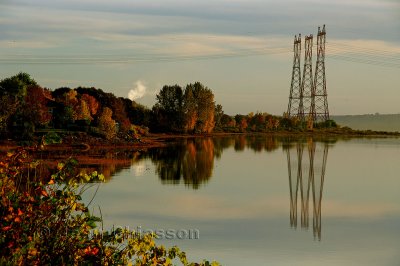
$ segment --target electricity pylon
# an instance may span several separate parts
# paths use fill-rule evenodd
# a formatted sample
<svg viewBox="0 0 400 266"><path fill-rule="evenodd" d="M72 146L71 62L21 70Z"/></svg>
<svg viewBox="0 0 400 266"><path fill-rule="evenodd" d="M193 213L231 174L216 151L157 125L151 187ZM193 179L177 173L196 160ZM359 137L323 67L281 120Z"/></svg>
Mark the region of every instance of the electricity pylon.
<svg viewBox="0 0 400 266"><path fill-rule="evenodd" d="M329 120L329 111L328 106L326 85L325 64L325 47L326 37L325 24L322 30L318 26L317 45L317 57L315 70L314 83L312 95L312 109L313 121L317 122Z"/></svg>
<svg viewBox="0 0 400 266"><path fill-rule="evenodd" d="M300 101L302 113L301 117L304 119L305 118L312 114L313 90L314 85L313 85L312 62L312 57L313 35L311 34L305 37L305 41L304 64L300 96L301 97Z"/></svg>
<svg viewBox="0 0 400 266"><path fill-rule="evenodd" d="M318 26L317 43L317 56L315 70L315 74L313 77L313 64L312 60L313 36L312 34L305 36L304 50L304 66L301 78L300 60L301 50L301 35L295 36L294 43L294 55L292 75L288 108L287 115L292 118L295 117L299 118L303 122L307 121L311 123L311 125L316 122L321 122L329 119L329 111L328 107L326 83L325 66L325 51L326 35L325 24L322 30Z"/></svg>
<svg viewBox="0 0 400 266"><path fill-rule="evenodd" d="M289 100L287 113L289 117L295 117L295 116L299 117L303 113L300 109L301 103L300 105L301 97L300 93L301 89L301 71L300 67L301 47L301 34L300 34L294 38L294 44L293 48L294 54L293 62L292 77L291 83Z"/></svg>

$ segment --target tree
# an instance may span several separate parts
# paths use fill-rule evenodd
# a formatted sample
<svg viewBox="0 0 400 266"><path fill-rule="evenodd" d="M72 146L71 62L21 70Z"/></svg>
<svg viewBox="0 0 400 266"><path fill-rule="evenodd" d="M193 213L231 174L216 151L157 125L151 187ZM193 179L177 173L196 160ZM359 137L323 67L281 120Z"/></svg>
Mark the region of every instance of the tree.
<svg viewBox="0 0 400 266"><path fill-rule="evenodd" d="M26 73L20 72L20 73L11 77L4 79L0 81L0 108L1 106L0 115L0 129L1 135L6 135L10 130L11 126L11 122L19 121L20 123L24 125L24 122L31 123L31 121L24 121L24 114L25 109L24 106L27 94L27 90L29 86L37 86L36 81L30 77L30 75ZM30 130L32 127L30 124L29 126Z"/></svg>
<svg viewBox="0 0 400 266"><path fill-rule="evenodd" d="M27 95L25 99L24 108L25 119L24 120L32 122L36 126L40 125L42 126L47 124L51 121L52 117L46 104L51 100L51 94L48 90L44 89L37 85L32 85L27 87Z"/></svg>
<svg viewBox="0 0 400 266"><path fill-rule="evenodd" d="M149 127L151 119L152 111L148 108L147 107L130 100L130 99L125 98L124 100L125 108L127 115L129 119L132 124L140 125Z"/></svg>
<svg viewBox="0 0 400 266"><path fill-rule="evenodd" d="M94 97L86 93L81 95L81 100L82 100L86 102L89 109L90 113L92 116L96 115L99 107L99 103L98 102Z"/></svg>
<svg viewBox="0 0 400 266"><path fill-rule="evenodd" d="M116 134L116 123L114 119L112 119L112 116L113 114L111 109L107 107L104 107L102 113L99 118L99 130L104 134L105 138L109 140L114 138Z"/></svg>
<svg viewBox="0 0 400 266"><path fill-rule="evenodd" d="M78 100L77 104L74 105L74 120L85 120L90 121L93 119L91 115L91 111L90 110L89 105L86 101L81 98L81 99Z"/></svg>
<svg viewBox="0 0 400 266"><path fill-rule="evenodd" d="M215 119L215 127L216 127L220 128L222 125L221 120L224 114L222 107L222 105L218 104L216 106L215 104L215 109L214 113Z"/></svg>
<svg viewBox="0 0 400 266"><path fill-rule="evenodd" d="M183 115L183 93L182 88L178 85L169 86L165 85L156 96L157 102L154 111L156 111L159 118L155 117L157 122L158 127L162 130L177 132L182 132L184 128Z"/></svg>
<svg viewBox="0 0 400 266"><path fill-rule="evenodd" d="M21 72L20 73L9 78L3 79L0 83L0 95L7 95L14 96L16 101L19 100L23 100L27 93L27 87L30 86L36 86L38 85L35 80L31 78L29 74Z"/></svg>
<svg viewBox="0 0 400 266"><path fill-rule="evenodd" d="M193 132L195 128L198 117L197 106L197 102L194 95L193 87L188 85L185 90L184 95L184 131L187 132Z"/></svg>
<svg viewBox="0 0 400 266"><path fill-rule="evenodd" d="M76 90L64 87L56 90L52 92L52 95L59 104L64 105L64 108L61 108L60 113L55 114L56 120L56 124L59 123L63 126L66 127L68 123L70 123L81 118L81 114L80 113L82 108L81 108L79 99L77 98L78 94Z"/></svg>
<svg viewBox="0 0 400 266"><path fill-rule="evenodd" d="M123 132L127 132L130 128L130 122L128 118L127 114L125 110L125 105L122 97L118 98L114 97L110 99L111 104L110 108L112 109L113 114L113 118L119 125L119 130Z"/></svg>
<svg viewBox="0 0 400 266"><path fill-rule="evenodd" d="M236 125L236 120L232 117L226 114L223 114L221 118L221 123L222 127L235 127Z"/></svg>
<svg viewBox="0 0 400 266"><path fill-rule="evenodd" d="M8 129L10 121L10 117L16 112L17 108L17 102L13 99L15 98L8 95L1 95L0 98L0 136L6 136L8 132Z"/></svg>
<svg viewBox="0 0 400 266"><path fill-rule="evenodd" d="M199 82L192 84L188 84L185 90L185 98L184 96L185 104L185 113L186 129L190 131L194 130L194 132L201 133L207 133L212 132L215 125L214 115L215 107L214 96L211 90L203 85ZM193 121L196 121L194 127L193 126Z"/></svg>

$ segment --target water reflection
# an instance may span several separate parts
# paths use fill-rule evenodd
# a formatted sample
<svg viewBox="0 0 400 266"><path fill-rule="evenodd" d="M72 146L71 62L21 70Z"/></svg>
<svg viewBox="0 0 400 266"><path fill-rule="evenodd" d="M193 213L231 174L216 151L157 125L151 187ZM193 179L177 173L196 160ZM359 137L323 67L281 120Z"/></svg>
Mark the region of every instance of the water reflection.
<svg viewBox="0 0 400 266"><path fill-rule="evenodd" d="M209 137L201 138L190 138L182 139L164 148L160 148L150 149L145 157L150 158L155 165L156 169L156 173L163 184L179 184L184 183L185 185L194 189L198 189L202 184L206 184L212 176L215 158L221 158L223 151L228 148L233 147L235 151L242 151L247 148L257 152L265 151L270 152L279 148L279 143L278 139L272 136L264 136L256 135L252 136L239 135L235 136L214 138Z"/></svg>
<svg viewBox="0 0 400 266"><path fill-rule="evenodd" d="M95 149L84 152L81 152L69 149L65 149L61 146L58 150L54 148L47 150L30 151L30 156L34 159L40 161L39 170L42 176L48 176L55 171L57 164L70 158L76 159L79 163L76 171L90 173L94 171L97 171L105 176L106 181L108 181L125 169L129 169L132 165L137 163L141 158L140 153L131 150L121 149Z"/></svg>
<svg viewBox="0 0 400 266"><path fill-rule="evenodd" d="M199 188L200 184L205 183L209 180L212 175L214 164L214 152L215 146L212 138L189 138L160 149L151 149L148 154L148 156L155 165L157 174L163 184L178 184L182 181L185 184L195 189Z"/></svg>
<svg viewBox="0 0 400 266"><path fill-rule="evenodd" d="M310 137L306 142L297 142L294 147L286 146L287 159L288 165L289 186L290 192L290 223L291 227L297 228L298 214L298 197L300 193L300 211L301 209L300 222L301 228L308 229L309 227L309 207L310 189L312 197L313 223L313 230L314 238L321 240L321 208L323 189L329 144L326 142L317 142Z"/></svg>

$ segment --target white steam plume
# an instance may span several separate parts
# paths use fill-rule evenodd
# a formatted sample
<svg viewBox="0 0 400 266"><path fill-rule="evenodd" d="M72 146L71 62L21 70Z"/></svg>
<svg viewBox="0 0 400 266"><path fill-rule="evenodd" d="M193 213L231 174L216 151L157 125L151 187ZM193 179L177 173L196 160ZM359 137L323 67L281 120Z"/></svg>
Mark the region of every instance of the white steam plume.
<svg viewBox="0 0 400 266"><path fill-rule="evenodd" d="M143 97L146 93L147 88L146 87L140 80L135 83L135 87L129 91L128 96L129 99L133 101Z"/></svg>

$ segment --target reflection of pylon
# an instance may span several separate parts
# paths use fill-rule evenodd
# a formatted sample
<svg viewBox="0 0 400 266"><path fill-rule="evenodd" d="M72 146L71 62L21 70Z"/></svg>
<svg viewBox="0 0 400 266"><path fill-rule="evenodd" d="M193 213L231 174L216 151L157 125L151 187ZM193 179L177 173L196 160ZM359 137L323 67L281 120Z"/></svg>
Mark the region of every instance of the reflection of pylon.
<svg viewBox="0 0 400 266"><path fill-rule="evenodd" d="M314 121L318 122L319 121L324 121L329 120L329 114L327 96L326 86L325 65L325 47L326 37L325 24L321 32L320 27L318 27L317 44L317 57L315 70L314 83L312 95L313 100L312 103L312 113Z"/></svg>
<svg viewBox="0 0 400 266"><path fill-rule="evenodd" d="M288 109L287 113L289 117L297 117L304 121L309 118L314 122L325 121L329 119L329 112L328 108L326 84L325 67L325 47L326 37L325 24L322 30L318 27L317 44L317 56L315 72L315 76L313 78L312 67L312 58L313 36L312 34L305 37L304 65L302 79L300 76L301 35L299 33L299 37L295 36L294 43L294 55L291 85L289 99Z"/></svg>
<svg viewBox="0 0 400 266"><path fill-rule="evenodd" d="M309 202L310 186L311 188L313 203L313 231L314 237L318 237L319 241L321 238L321 207L323 187L327 157L328 145L324 144L322 157L320 162L315 163L316 155L316 143L311 140L307 142L308 158L304 155L304 143L298 143L295 149L287 149L288 168L290 195L290 223L292 227L297 228L297 207L298 191L300 187L301 220L301 227L307 229L309 226ZM297 152L291 156L291 152ZM292 176L294 173L296 177Z"/></svg>
<svg viewBox="0 0 400 266"><path fill-rule="evenodd" d="M326 165L328 152L328 146L329 145L325 144L323 149L322 160L322 167L315 165L312 166L313 171L312 172L312 183L313 205L313 230L314 238L317 237L321 241L321 225L322 227L321 220L321 208L323 189L325 174ZM312 154L309 161L314 163L315 150L316 150L314 143L313 150ZM320 170L320 172L316 171L316 169ZM317 173L314 177L315 171Z"/></svg>
<svg viewBox="0 0 400 266"><path fill-rule="evenodd" d="M294 41L294 49L293 47L294 54L293 65L291 85L290 92L288 107L288 115L289 117L294 116L300 116L301 113L299 108L300 106L300 101L301 97L300 93L301 89L301 72L300 67L301 45L301 34L298 35L300 36L295 36Z"/></svg>

